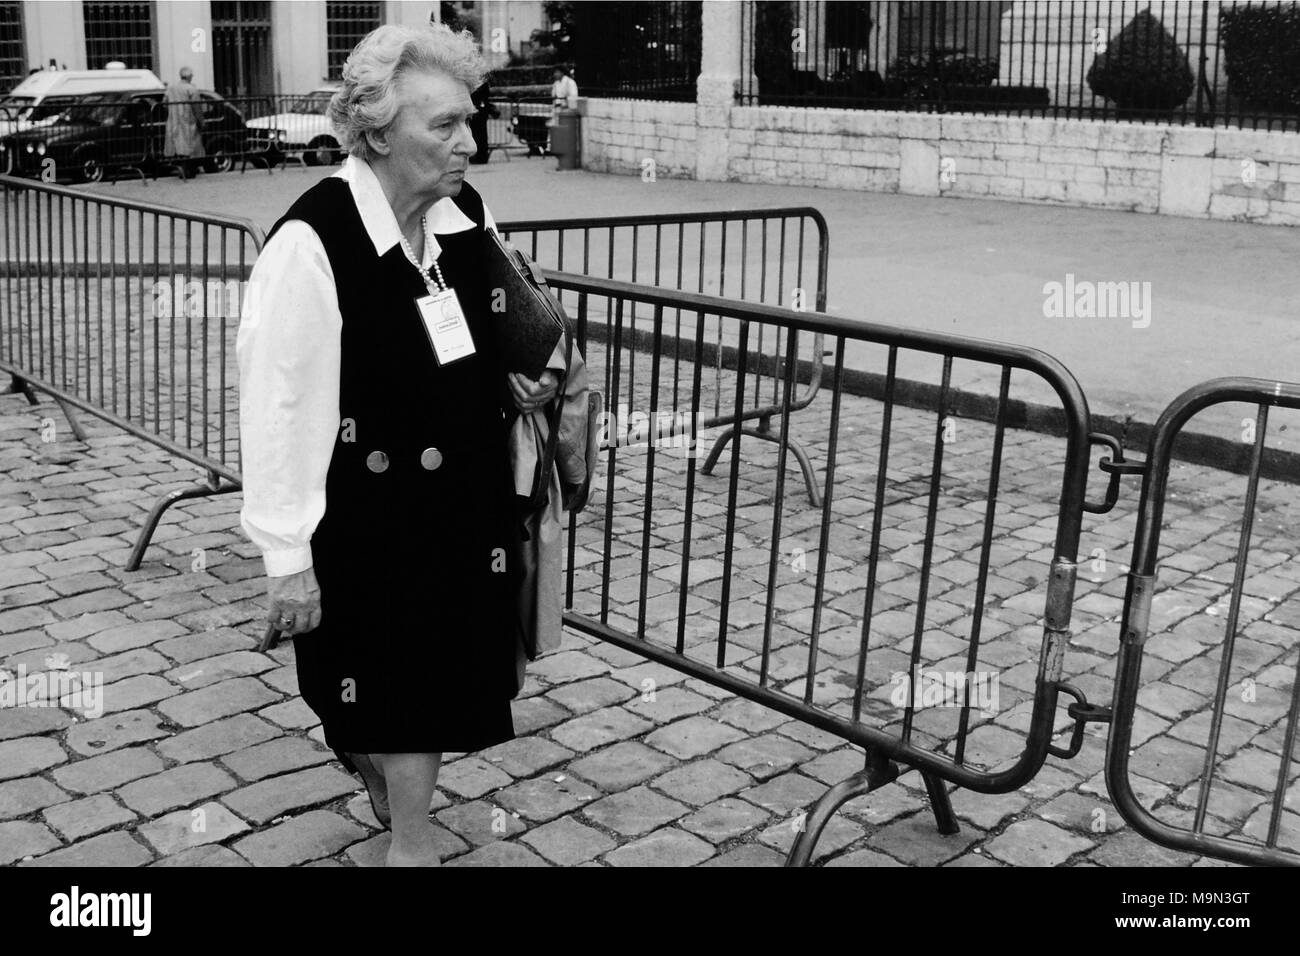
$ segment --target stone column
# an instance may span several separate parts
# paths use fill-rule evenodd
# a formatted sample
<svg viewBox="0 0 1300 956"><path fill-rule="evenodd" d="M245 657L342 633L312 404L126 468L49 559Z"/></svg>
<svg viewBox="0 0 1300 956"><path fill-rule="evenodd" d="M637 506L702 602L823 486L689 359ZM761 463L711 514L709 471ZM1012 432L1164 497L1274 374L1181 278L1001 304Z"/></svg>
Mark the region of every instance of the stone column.
<svg viewBox="0 0 1300 956"><path fill-rule="evenodd" d="M516 39L512 34L512 25L507 4L503 2L481 4L476 7L481 17L478 39L484 56L491 68L498 69L507 66L509 62L509 51L516 46ZM502 50L496 42L500 37L506 41ZM500 34L493 33L499 30Z"/></svg>
<svg viewBox="0 0 1300 956"><path fill-rule="evenodd" d="M732 0L704 0L702 11L702 58L701 73L697 80L697 101L696 112L697 134L696 180L726 181L728 177L728 132L731 113L739 87L742 65L742 35L741 4Z"/></svg>
<svg viewBox="0 0 1300 956"><path fill-rule="evenodd" d="M328 72L326 6L324 2L271 3L273 62L275 66L277 94L302 94L320 87Z"/></svg>
<svg viewBox="0 0 1300 956"><path fill-rule="evenodd" d="M214 73L212 49L212 24L209 3L196 0L174 0L156 5L155 28L158 41L157 75L171 86L177 82L179 69L184 65L193 70L193 84L202 89L212 89L214 81Z"/></svg>

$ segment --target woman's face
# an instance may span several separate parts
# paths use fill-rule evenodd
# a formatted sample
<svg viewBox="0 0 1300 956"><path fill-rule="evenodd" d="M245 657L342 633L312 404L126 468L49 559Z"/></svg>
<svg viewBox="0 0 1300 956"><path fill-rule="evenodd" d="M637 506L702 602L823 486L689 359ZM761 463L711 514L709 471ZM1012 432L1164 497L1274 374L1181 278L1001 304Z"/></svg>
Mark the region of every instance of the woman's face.
<svg viewBox="0 0 1300 956"><path fill-rule="evenodd" d="M414 71L404 74L398 81L398 114L386 137L390 149L388 158L392 171L405 188L420 195L439 199L456 195L460 192L469 158L477 150L467 121L476 113L469 91L464 84L442 73Z"/></svg>

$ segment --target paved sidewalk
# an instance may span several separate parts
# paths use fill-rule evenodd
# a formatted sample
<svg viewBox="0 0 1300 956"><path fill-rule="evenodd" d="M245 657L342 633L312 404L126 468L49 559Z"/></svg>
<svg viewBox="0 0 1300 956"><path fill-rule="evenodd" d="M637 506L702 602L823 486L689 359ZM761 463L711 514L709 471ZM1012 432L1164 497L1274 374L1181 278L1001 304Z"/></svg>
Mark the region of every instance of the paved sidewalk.
<svg viewBox="0 0 1300 956"><path fill-rule="evenodd" d="M471 178L501 220L810 205L822 210L831 228L828 311L841 315L1034 346L1060 359L1077 376L1095 412L1150 423L1185 388L1215 376L1244 375L1293 381L1300 379L1300 268L1300 230L1024 203L915 197L863 192L661 179L645 184L635 178L583 172L556 172L553 159L497 158L487 166L472 167ZM268 228L306 187L337 169L294 167L269 175L263 170L155 181L147 186L126 181L94 187L95 192L247 217ZM1141 319L1044 317L1045 284L1067 283L1069 274L1078 282L1149 282L1152 307L1148 328L1133 328ZM1230 438L1239 431L1241 416L1234 410L1198 421L1197 430ZM1278 436L1277 448L1298 451L1294 436ZM978 386L995 393L996 381Z"/></svg>
<svg viewBox="0 0 1300 956"><path fill-rule="evenodd" d="M140 571L121 570L144 512L157 495L195 482L195 469L92 420L88 442L42 443L41 421L58 410L8 395L0 412L0 669L102 673L106 714L91 720L55 707L0 708L0 864L135 865L372 865L382 862L388 837L376 829L358 781L339 770L296 691L291 646L258 655L264 588L260 561L237 529L238 495L186 502L170 510ZM473 756L448 755L435 808L444 855L454 865L777 865L811 802L863 765L860 749L619 649L569 633L561 650L534 663L514 710L519 739ZM1052 759L1024 789L1004 795L954 794L961 833L939 836L916 773L847 805L823 834L817 860L831 866L1200 865L1212 862L1158 848L1127 829L1108 800L1102 770L1104 739L1094 725L1074 761ZM1176 466L1167 513L1169 555L1156 602L1134 743L1134 789L1162 820L1186 826L1196 802L1245 481L1197 467ZM1259 834L1283 743L1286 706L1296 671L1300 569L1293 537L1300 511L1293 488L1265 482L1208 830ZM972 733L968 761L992 769L1014 760L1023 738L1041 634L1040 618L1059 478L1059 440L1012 430L1007 446L980 663L1000 675L1000 702ZM933 425L931 417L899 409L866 712L880 727L896 727L900 713L887 705L892 673L907 665ZM963 660L972 599L972 536L984 511L978 477L987 466L987 426L968 422L946 466L922 666L942 668ZM869 441L842 448L814 700L833 710L848 706L862 602ZM1129 486L1116 512L1085 524L1074 639L1064 672L1092 701L1109 701L1135 495ZM752 675L766 597L774 451L747 444L737 502L727 666ZM772 677L792 690L805 681L818 515L792 490L785 505ZM725 472L698 479L687 611L690 651L708 660L719 611L727 496ZM682 463L664 454L649 527L653 571L647 587L647 632L660 641L677 630L676 564L683 533ZM627 628L639 615L645 457L627 452L615 476L610 622ZM576 608L593 612L604 554L603 497L579 528ZM1300 849L1300 759L1291 764L1280 844ZM876 435L880 408L865 399L845 397L842 424L847 434ZM945 748L957 710L937 707L918 713L917 737ZM796 420L811 436L826 425L830 403L821 401Z"/></svg>

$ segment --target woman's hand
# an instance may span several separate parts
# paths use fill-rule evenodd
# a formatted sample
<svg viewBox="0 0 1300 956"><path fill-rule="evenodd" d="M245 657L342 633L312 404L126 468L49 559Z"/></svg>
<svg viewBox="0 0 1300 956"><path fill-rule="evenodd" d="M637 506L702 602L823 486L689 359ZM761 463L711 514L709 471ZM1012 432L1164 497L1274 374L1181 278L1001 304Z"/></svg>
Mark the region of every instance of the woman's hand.
<svg viewBox="0 0 1300 956"><path fill-rule="evenodd" d="M268 595L271 603L266 619L285 635L301 634L316 628L321 621L320 591L312 567L298 573L268 578Z"/></svg>
<svg viewBox="0 0 1300 956"><path fill-rule="evenodd" d="M543 406L558 394L559 381L558 374L547 368L536 382L519 373L509 373L507 377L514 401L520 412L526 414Z"/></svg>

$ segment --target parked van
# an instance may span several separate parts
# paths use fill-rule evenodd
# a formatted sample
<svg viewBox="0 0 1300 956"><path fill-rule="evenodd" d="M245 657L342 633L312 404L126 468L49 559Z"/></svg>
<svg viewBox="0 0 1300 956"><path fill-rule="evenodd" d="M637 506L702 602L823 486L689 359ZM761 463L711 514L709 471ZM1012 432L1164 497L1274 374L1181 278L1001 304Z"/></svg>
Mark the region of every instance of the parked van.
<svg viewBox="0 0 1300 956"><path fill-rule="evenodd" d="M166 85L150 70L118 68L97 70L42 70L28 76L0 100L0 136L52 122L72 101L87 94L108 92L164 90Z"/></svg>

